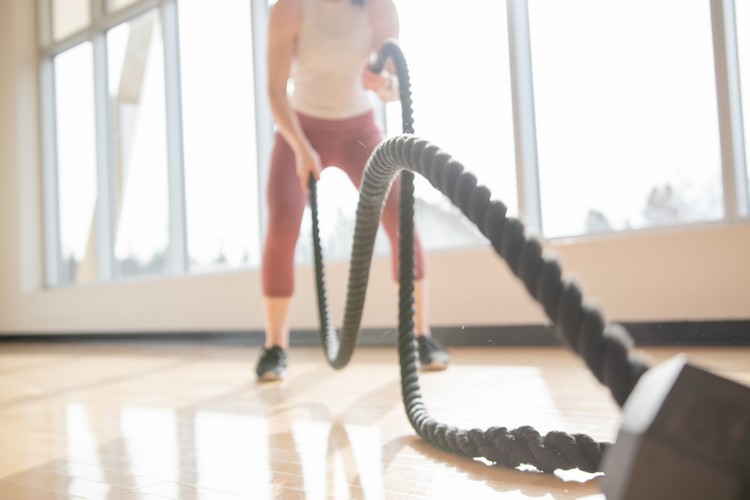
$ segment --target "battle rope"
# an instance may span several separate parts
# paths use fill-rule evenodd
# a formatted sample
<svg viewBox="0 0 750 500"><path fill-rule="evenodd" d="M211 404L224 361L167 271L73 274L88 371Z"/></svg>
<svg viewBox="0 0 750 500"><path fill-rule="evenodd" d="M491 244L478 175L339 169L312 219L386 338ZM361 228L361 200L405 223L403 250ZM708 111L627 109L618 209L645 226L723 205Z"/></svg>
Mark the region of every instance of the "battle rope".
<svg viewBox="0 0 750 500"><path fill-rule="evenodd" d="M345 366L351 357L360 325L374 243L384 202L396 174L416 172L428 179L431 184L449 198L480 230L537 302L541 304L562 342L581 356L597 379L609 388L618 404L623 404L640 377L650 366L632 350L633 341L622 326L607 322L597 306L584 300L580 286L573 280L563 276L561 265L555 258L544 253L540 240L527 234L522 221L506 216L507 207L501 201L491 201L491 192L458 162L435 145L411 135L402 135L383 141L373 152L366 167L358 204L343 326L340 336L329 321L317 220L316 197L313 181L310 192L313 215L313 234L322 341L328 362L337 369ZM600 461L609 444L597 441L586 435L552 431L543 436L533 428L525 426L510 430L504 427L464 430L438 422L430 416L423 401L419 381L413 315L414 252L413 245L413 185L402 178L399 271L400 290L398 343L401 374L403 403L410 423L419 436L436 447L470 458L482 457L499 465L514 468L522 464L531 465L544 472L577 468L589 472L600 471ZM409 94L408 73L398 67L406 65L397 45L390 43L383 49L393 55L403 94Z"/></svg>
<svg viewBox="0 0 750 500"><path fill-rule="evenodd" d="M312 221L312 233L321 340L327 360L332 367L339 369L347 365L353 353L359 330L368 280L372 250L355 242L351 257L352 261L362 261L366 265L364 274L354 279L350 274L344 319L340 335L332 323L329 311L326 291L322 250L320 240L316 181L310 175L309 182L309 192ZM371 68L372 72L381 72L389 58L393 61L399 81L399 89L402 114L402 132L413 133L413 116L408 68L404 55L397 43L389 40L384 44ZM399 273L408 272L413 269L413 216L408 217L412 227L408 241L403 242L403 229L404 219L409 212L413 213L413 173L405 171L401 181L400 224L400 252L411 254L411 261L401 264ZM406 276L400 278L400 303L410 302L408 307L399 307L408 311L412 308L414 288L413 270L410 278ZM378 217L371 221L377 230L379 221ZM407 321L413 321L411 312ZM408 254L400 258L409 258Z"/></svg>

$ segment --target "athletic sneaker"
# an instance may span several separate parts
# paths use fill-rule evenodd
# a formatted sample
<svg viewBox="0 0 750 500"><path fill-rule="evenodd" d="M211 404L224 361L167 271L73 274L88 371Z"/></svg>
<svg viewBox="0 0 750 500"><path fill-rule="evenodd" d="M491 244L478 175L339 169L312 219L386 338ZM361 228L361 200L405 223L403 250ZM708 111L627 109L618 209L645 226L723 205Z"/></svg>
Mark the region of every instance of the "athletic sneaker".
<svg viewBox="0 0 750 500"><path fill-rule="evenodd" d="M442 370L446 369L449 362L449 357L442 344L431 336L418 336L417 339L420 363L423 370Z"/></svg>
<svg viewBox="0 0 750 500"><path fill-rule="evenodd" d="M286 352L280 347L274 346L270 348L264 348L262 352L256 368L256 373L259 381L273 381L278 380L284 377L287 363L287 357Z"/></svg>

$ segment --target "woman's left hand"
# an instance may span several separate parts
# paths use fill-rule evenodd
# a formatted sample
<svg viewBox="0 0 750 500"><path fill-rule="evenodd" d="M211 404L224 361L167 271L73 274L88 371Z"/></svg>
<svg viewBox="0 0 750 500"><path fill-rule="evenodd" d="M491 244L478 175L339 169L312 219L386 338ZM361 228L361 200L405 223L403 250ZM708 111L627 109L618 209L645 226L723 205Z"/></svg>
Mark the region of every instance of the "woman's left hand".
<svg viewBox="0 0 750 500"><path fill-rule="evenodd" d="M362 81L364 88L375 92L379 92L385 89L390 85L392 86L391 74L385 71L377 73L370 70L367 66L362 73Z"/></svg>

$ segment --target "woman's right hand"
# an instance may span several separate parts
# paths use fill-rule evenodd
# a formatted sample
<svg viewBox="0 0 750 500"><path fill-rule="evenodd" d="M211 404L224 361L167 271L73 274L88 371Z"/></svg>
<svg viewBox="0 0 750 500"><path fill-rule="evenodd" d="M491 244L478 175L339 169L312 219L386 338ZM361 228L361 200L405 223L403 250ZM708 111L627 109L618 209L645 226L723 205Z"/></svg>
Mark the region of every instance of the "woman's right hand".
<svg viewBox="0 0 750 500"><path fill-rule="evenodd" d="M306 193L308 186L310 174L316 181L319 180L320 174L322 167L320 158L317 152L309 143L303 143L295 152L295 157L297 174L299 178L302 191Z"/></svg>

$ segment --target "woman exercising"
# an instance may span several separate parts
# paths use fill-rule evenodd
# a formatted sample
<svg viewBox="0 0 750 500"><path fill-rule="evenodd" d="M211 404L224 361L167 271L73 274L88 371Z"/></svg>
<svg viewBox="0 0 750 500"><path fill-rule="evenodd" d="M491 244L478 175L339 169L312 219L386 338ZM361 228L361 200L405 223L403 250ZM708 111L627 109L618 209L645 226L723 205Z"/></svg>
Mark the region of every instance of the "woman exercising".
<svg viewBox="0 0 750 500"><path fill-rule="evenodd" d="M294 288L294 253L306 200L307 184L310 174L317 180L322 169L332 164L341 168L359 189L366 162L374 148L383 140L383 135L375 120L369 90L385 101L393 101L399 98L398 80L391 72L373 73L367 69L373 52L377 52L386 39L398 37L398 16L392 0L279 0L271 9L268 38L268 95L277 130L271 161L267 195L269 217L262 266L266 339L256 370L259 381L277 380L284 375L289 341L288 311ZM424 257L419 238L415 234L415 323L421 366L425 369L445 369L449 359L442 345L431 337L427 320ZM399 186L394 184L386 201L381 221L390 240L393 275L397 281L398 249L398 214ZM288 83L291 77L293 91L288 95Z"/></svg>

